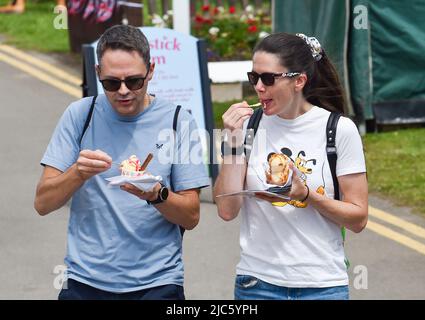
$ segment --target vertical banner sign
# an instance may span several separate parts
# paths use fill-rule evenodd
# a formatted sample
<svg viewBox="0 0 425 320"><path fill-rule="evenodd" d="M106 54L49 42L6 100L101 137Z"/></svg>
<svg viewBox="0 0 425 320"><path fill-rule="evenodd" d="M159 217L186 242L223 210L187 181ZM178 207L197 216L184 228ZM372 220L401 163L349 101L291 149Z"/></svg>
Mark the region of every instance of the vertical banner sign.
<svg viewBox="0 0 425 320"><path fill-rule="evenodd" d="M214 181L219 169L213 160L213 123L212 106L207 65L202 41L192 36L175 31L171 29L151 27L140 27L149 41L151 53L151 61L155 63L154 75L148 86L148 92L169 101L175 105L180 105L191 113L196 121L201 134L202 145L204 152L204 164L209 164L209 172ZM88 84L83 86L85 95L91 95L103 93L103 89L96 74L93 75L94 67L89 67L92 63L86 61L94 59L94 64L98 64L97 57L95 53L97 41L83 48L85 63L84 77ZM94 77L97 84L90 83Z"/></svg>
<svg viewBox="0 0 425 320"><path fill-rule="evenodd" d="M152 79L149 83L149 92L169 101L176 105L181 105L193 115L200 129L206 129L202 95L202 89L200 75L200 70L197 45L198 39L192 36L181 33L170 29L150 27L141 27L142 31L149 40L151 52L151 61L155 62L156 67L154 75ZM202 146L206 147L206 141Z"/></svg>

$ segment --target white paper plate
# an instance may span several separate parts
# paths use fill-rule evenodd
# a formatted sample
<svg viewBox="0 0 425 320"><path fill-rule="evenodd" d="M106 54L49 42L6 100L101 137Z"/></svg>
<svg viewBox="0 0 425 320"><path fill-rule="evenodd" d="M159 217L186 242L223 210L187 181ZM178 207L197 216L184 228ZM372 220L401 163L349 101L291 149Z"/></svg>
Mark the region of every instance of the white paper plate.
<svg viewBox="0 0 425 320"><path fill-rule="evenodd" d="M156 184L158 182L162 181L162 177L160 176L154 176L149 174L145 174L142 176L131 177L125 176L120 176L122 175L111 177L105 179L109 182L108 186L115 187L113 186L118 186L122 185L126 183L129 183L144 191L151 191Z"/></svg>

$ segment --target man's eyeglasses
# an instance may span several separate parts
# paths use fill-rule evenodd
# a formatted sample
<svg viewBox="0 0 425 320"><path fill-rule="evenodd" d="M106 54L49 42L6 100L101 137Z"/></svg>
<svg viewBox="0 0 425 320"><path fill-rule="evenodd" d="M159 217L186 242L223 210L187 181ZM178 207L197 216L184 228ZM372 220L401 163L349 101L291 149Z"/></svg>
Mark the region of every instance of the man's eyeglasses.
<svg viewBox="0 0 425 320"><path fill-rule="evenodd" d="M115 79L106 79L100 80L104 89L107 91L112 91L110 92L118 91L120 88L123 81L128 89L133 91L141 89L144 85L144 82L148 75L149 71L149 67L148 65L148 70L145 76L146 77L130 77L123 79L125 80Z"/></svg>
<svg viewBox="0 0 425 320"><path fill-rule="evenodd" d="M253 71L251 72L247 72L249 83L254 86L257 84L259 79L261 78L262 83L267 86L273 86L275 82L275 78L280 77L285 78L283 77L288 77L292 78L293 77L302 74L298 72L277 73L265 73L259 74Z"/></svg>

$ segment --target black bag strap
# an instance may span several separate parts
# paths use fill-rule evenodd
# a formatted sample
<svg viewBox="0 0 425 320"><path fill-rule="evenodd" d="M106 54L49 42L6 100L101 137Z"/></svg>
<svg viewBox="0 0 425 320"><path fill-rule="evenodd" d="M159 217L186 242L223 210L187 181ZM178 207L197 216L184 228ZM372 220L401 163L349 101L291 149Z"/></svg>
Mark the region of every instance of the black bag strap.
<svg viewBox="0 0 425 320"><path fill-rule="evenodd" d="M95 95L92 100L88 115L87 116L83 129L82 133L79 140L79 145L81 148L81 143L84 135L90 123L94 109L95 105L95 102L97 98L97 95Z"/></svg>
<svg viewBox="0 0 425 320"><path fill-rule="evenodd" d="M327 138L326 151L331 173L334 187L334 200L340 200L339 183L336 174L337 155L336 142L336 137L337 125L340 118L342 114L335 112L331 112L328 119L326 130L326 140ZM343 246L345 243L346 235L346 231L345 227L341 227L341 234L343 242ZM347 270L351 264L350 263L347 257L345 257L344 260Z"/></svg>
<svg viewBox="0 0 425 320"><path fill-rule="evenodd" d="M173 130L176 135L177 129L177 123L178 117L181 107L181 105L177 105L174 116L173 123Z"/></svg>
<svg viewBox="0 0 425 320"><path fill-rule="evenodd" d="M263 108L259 108L254 111L253 115L249 119L246 133L245 138L244 144L246 159L247 164L249 161L250 155L252 148L254 139L256 134L263 114Z"/></svg>
<svg viewBox="0 0 425 320"><path fill-rule="evenodd" d="M340 200L339 185L338 180L336 174L337 154L336 143L335 144L337 125L342 113L331 112L329 116L326 128L326 151L332 177L334 188L334 199ZM255 136L262 116L263 112L262 108L256 109L249 120L245 140L245 151L247 162L248 163L250 154ZM342 226L341 231L343 242L345 242L345 228ZM345 258L345 263L348 269L350 264L347 258Z"/></svg>
<svg viewBox="0 0 425 320"><path fill-rule="evenodd" d="M177 133L178 116L181 109L181 105L177 105L174 115L173 122L173 129L175 137L176 137ZM182 226L179 226L182 238L185 231L185 230Z"/></svg>
<svg viewBox="0 0 425 320"><path fill-rule="evenodd" d="M332 112L329 116L326 128L326 150L329 164L333 182L334 188L334 199L340 200L339 185L338 180L336 175L337 153L336 145L335 141L336 137L337 125L341 114L336 112Z"/></svg>
<svg viewBox="0 0 425 320"><path fill-rule="evenodd" d="M340 200L339 185L336 174L336 170L337 156L335 140L336 136L337 125L341 114L336 112L331 112L329 116L326 128L327 143L326 148L327 155L333 180L334 188L335 199ZM247 130L245 138L245 151L246 157L248 162L254 139L258 129L261 118L262 118L263 112L262 108L258 108L260 109L255 110L248 123Z"/></svg>
<svg viewBox="0 0 425 320"><path fill-rule="evenodd" d="M93 97L89 111L88 115L85 122L82 133L80 137L79 143L81 146L81 142L84 135L90 123L94 109L95 105L95 101L96 101L97 96L98 95L94 96ZM181 105L178 105L176 108L173 121L173 129L175 133L177 130L177 125L178 115L180 111L181 107Z"/></svg>
<svg viewBox="0 0 425 320"><path fill-rule="evenodd" d="M88 115L85 122L82 133L80 137L79 143L81 147L81 145L82 139L90 123L94 109L97 96L98 95L94 96L93 97ZM178 115L180 111L182 105L178 105L176 108L173 120L173 129L175 134L176 134L177 128ZM186 230L182 227L180 226L179 225L182 238L185 231Z"/></svg>

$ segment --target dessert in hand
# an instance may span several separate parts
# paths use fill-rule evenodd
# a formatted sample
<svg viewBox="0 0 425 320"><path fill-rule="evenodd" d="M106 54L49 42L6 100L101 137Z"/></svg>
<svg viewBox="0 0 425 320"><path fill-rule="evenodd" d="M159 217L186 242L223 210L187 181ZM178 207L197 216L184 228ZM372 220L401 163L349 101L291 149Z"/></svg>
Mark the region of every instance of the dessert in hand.
<svg viewBox="0 0 425 320"><path fill-rule="evenodd" d="M290 159L286 155L279 153L271 153L268 157L268 162L269 168L266 172L267 183L281 186L285 185L288 180L289 176L289 163Z"/></svg>
<svg viewBox="0 0 425 320"><path fill-rule="evenodd" d="M126 176L132 176L130 177L137 176L141 176L144 174L144 170L142 168L142 164L136 155L132 155L127 159L121 162L120 167L121 171L121 175Z"/></svg>

